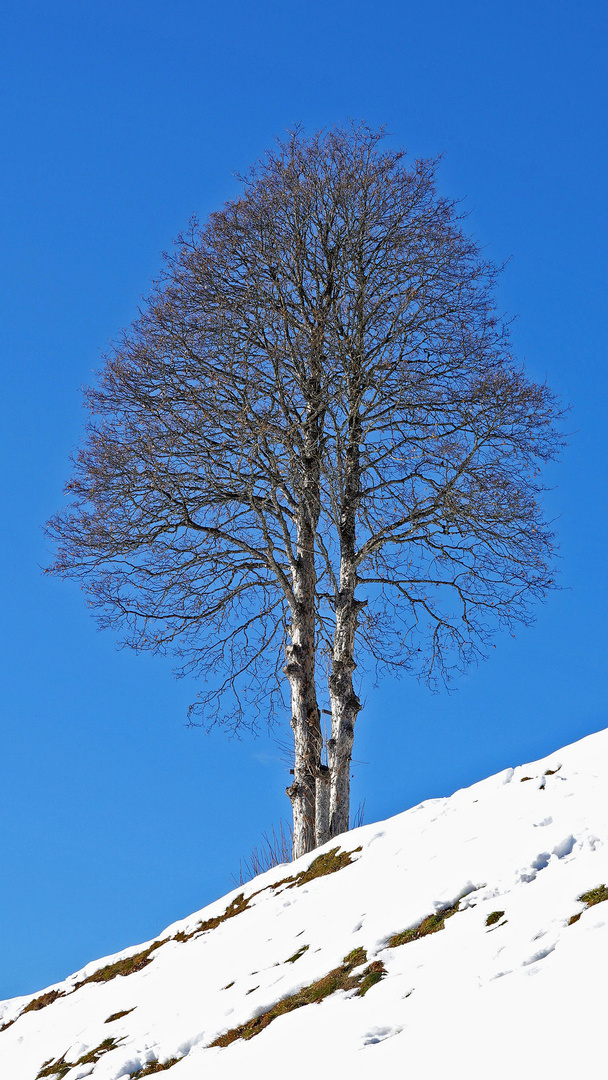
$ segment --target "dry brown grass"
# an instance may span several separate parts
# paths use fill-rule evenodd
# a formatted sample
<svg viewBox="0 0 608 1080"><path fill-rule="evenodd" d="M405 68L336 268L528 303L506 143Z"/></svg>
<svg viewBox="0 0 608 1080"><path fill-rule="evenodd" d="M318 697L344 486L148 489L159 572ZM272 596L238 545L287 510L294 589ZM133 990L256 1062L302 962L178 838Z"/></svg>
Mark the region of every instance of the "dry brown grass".
<svg viewBox="0 0 608 1080"><path fill-rule="evenodd" d="M156 1060L150 1062L140 1069L129 1074L129 1080L139 1080L144 1077L166 1071L181 1060L181 1058L172 1058L162 1063Z"/></svg>
<svg viewBox="0 0 608 1080"><path fill-rule="evenodd" d="M285 961L285 963L295 963L309 949L309 945L304 945Z"/></svg>
<svg viewBox="0 0 608 1080"><path fill-rule="evenodd" d="M353 861L352 856L362 850L361 846L349 852L340 851L338 846L314 858L307 869L255 892L245 899L243 892L237 895L222 914L206 920L201 920L191 932L179 931L173 937L155 941L147 948L131 956L104 966L76 984L69 993L74 993L83 986L92 983L105 983L119 976L126 976L141 970L151 962L155 951L170 940L185 942L198 935L216 928L226 921L247 910L253 898L268 889L277 890L284 887L291 888L302 886L317 878L332 874L347 866ZM68 996L64 990L51 990L29 1002L19 1015L44 1008L61 997ZM107 1023L133 1010L127 1010L107 1019ZM0 1032L11 1026L16 1020L12 1020L0 1026ZM298 958L301 953L297 953L294 959Z"/></svg>
<svg viewBox="0 0 608 1080"><path fill-rule="evenodd" d="M584 903L586 906L585 910L600 903L608 901L608 889L604 883L592 889L578 897L578 901ZM584 912L579 912L570 918L568 926L578 922Z"/></svg>
<svg viewBox="0 0 608 1080"><path fill-rule="evenodd" d="M291 888L299 887L320 877L332 874L344 868L353 862L352 855L362 850L361 845L352 851L348 852L340 851L338 846L320 855L312 861L306 870L301 871L297 874L284 878L270 887L274 890L284 886Z"/></svg>
<svg viewBox="0 0 608 1080"><path fill-rule="evenodd" d="M100 1057L114 1049L120 1041L113 1038L108 1038L97 1047L90 1051L75 1062L66 1062L66 1053L54 1061L50 1059L43 1064L35 1080L43 1080L43 1078L52 1077L56 1080L62 1080L71 1069L88 1064L96 1064Z"/></svg>
<svg viewBox="0 0 608 1080"><path fill-rule="evenodd" d="M110 1023L116 1021L121 1018L129 1014L136 1008L132 1007L131 1009L119 1011L109 1016L103 1023Z"/></svg>
<svg viewBox="0 0 608 1080"><path fill-rule="evenodd" d="M247 910L251 899L259 893L253 893L246 901L242 892L230 903L222 915L216 916L206 920L201 920L191 932L187 933L183 931L179 931L172 940L183 942L190 940L193 937L206 931L213 930L229 919Z"/></svg>
<svg viewBox="0 0 608 1080"><path fill-rule="evenodd" d="M438 912L428 916L417 925L392 936L387 943L387 947L391 948L403 945L440 931L444 929L445 921L457 912L459 907L459 901L455 904Z"/></svg>
<svg viewBox="0 0 608 1080"><path fill-rule="evenodd" d="M166 943L170 939L156 940L152 945L138 953L100 968L89 976L75 985L74 992L86 984L100 982L107 982L118 976L126 976L141 970L153 960L152 953Z"/></svg>
<svg viewBox="0 0 608 1080"><path fill-rule="evenodd" d="M59 998L65 996L64 991L56 990L51 990L29 1002L22 1011L21 1015L31 1011L38 1011L46 1007Z"/></svg>
<svg viewBox="0 0 608 1080"><path fill-rule="evenodd" d="M367 957L365 949L359 948L345 956L342 964L320 979L303 988L294 994L283 998L263 1014L218 1036L210 1046L225 1047L238 1039L250 1039L261 1032L275 1019L290 1012L307 1005L319 1003L338 990L355 990L357 996L362 996L387 973L381 961L372 962L363 971L353 976L353 970L365 964Z"/></svg>
<svg viewBox="0 0 608 1080"><path fill-rule="evenodd" d="M493 911L487 916L485 926L489 927L497 923L504 916L505 912L503 911Z"/></svg>

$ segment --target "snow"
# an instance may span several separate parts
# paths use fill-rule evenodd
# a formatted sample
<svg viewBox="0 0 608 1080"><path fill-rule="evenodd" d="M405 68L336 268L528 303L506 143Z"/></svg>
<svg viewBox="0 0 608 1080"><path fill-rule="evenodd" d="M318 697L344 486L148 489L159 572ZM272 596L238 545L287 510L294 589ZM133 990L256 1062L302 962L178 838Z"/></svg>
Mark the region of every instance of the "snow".
<svg viewBox="0 0 608 1080"><path fill-rule="evenodd" d="M66 980L35 995L0 1002L0 1067L2 1080L34 1080L44 1064L62 1058L73 1065L112 1036L118 1042L112 1050L65 1072L65 1080L119 1080L157 1060L180 1059L166 1073L170 1080L227 1080L258 1077L325 1078L339 1072L355 1078L374 1075L432 1080L447 1078L537 1076L540 1070L557 1079L581 1075L586 1067L597 1073L606 1060L604 972L608 958L608 901L588 908L578 897L608 881L608 731L602 731L534 763L507 770L447 798L430 800L389 820L354 830L293 864L274 869L162 932L146 967L107 981L75 986L106 965L143 951L152 941L93 962ZM277 1018L255 1037L223 1047L210 1046L219 1035L244 1023L340 966L346 955L359 946L367 951L366 965L381 960L387 974L363 996L343 990ZM303 884L277 884L307 868L319 854L336 847L351 854L351 865ZM388 939L459 901L459 906L440 932L391 948ZM222 915L240 893L251 902L244 911L185 941L175 940L176 933L191 934L201 921ZM64 994L38 1011L22 1012L28 1003L50 989ZM128 1014L107 1024L108 1016L127 1010ZM488 915L505 912L488 927Z"/></svg>

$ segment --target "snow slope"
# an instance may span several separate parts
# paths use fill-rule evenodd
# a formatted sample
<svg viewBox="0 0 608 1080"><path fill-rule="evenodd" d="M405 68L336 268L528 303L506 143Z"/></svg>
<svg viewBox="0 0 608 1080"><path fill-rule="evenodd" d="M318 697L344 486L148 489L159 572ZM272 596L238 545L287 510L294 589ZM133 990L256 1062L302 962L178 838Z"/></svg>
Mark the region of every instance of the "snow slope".
<svg viewBox="0 0 608 1080"><path fill-rule="evenodd" d="M361 827L293 864L276 868L159 934L160 945L147 953L150 942L95 962L51 989L49 1005L40 994L0 1003L0 1077L4 1080L34 1080L38 1075L99 1080L148 1075L177 1058L165 1072L170 1080L230 1080L234 1077L306 1078L382 1076L434 1080L445 1077L538 1077L539 1071L553 1078L608 1075L605 1010L608 951L608 901L589 905L577 898L608 882L608 731L602 731L530 765L510 769L447 798L430 800L383 823ZM236 1038L229 1046L210 1046L220 1035L267 1013L276 1003L321 980L336 968L350 986L276 1018L251 1039ZM433 933L398 945L389 939L459 902L457 910ZM133 956L132 971L103 981L85 981L104 968ZM333 872L306 880L304 873L316 858L338 847L322 864ZM361 977L371 966L379 979L361 996Z"/></svg>

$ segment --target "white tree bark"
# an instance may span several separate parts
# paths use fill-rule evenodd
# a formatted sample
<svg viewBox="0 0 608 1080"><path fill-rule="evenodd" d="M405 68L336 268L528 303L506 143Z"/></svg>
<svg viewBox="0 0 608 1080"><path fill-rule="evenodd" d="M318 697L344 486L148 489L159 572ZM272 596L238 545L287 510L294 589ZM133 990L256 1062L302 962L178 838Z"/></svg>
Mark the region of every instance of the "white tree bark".
<svg viewBox="0 0 608 1080"><path fill-rule="evenodd" d="M355 722L362 706L353 686L355 643L359 610L362 605L356 598L358 560L356 553L357 523L361 494L361 473L360 448L362 437L360 410L361 365L356 354L351 359L350 377L347 386L348 414L348 431L344 449L341 505L338 525L340 558L339 589L335 602L335 625L328 690L330 695L332 718L332 735L328 748L328 757L331 779L329 821L329 830L332 837L349 830L350 773Z"/></svg>
<svg viewBox="0 0 608 1080"><path fill-rule="evenodd" d="M343 566L342 586L336 612L336 624L329 681L329 688L332 716L332 736L328 746L328 756L331 782L330 787L329 830L331 838L349 829L350 783L350 772L355 723L362 706L353 686L353 675L356 665L353 658L359 604L354 595L355 570Z"/></svg>
<svg viewBox="0 0 608 1080"><path fill-rule="evenodd" d="M293 859L314 849L317 843L316 799L317 779L320 773L322 741L319 709L317 704L315 671L316 611L316 579L314 561L314 533L309 523L303 523L299 531L297 564L292 576L294 600L291 623L291 641L286 650L286 664L284 670L291 687L291 725L294 737L294 781L286 791L292 803L293 819Z"/></svg>
<svg viewBox="0 0 608 1080"><path fill-rule="evenodd" d="M322 846L330 837L330 799L331 773L328 766L321 764L316 780L316 804L315 827L315 846Z"/></svg>

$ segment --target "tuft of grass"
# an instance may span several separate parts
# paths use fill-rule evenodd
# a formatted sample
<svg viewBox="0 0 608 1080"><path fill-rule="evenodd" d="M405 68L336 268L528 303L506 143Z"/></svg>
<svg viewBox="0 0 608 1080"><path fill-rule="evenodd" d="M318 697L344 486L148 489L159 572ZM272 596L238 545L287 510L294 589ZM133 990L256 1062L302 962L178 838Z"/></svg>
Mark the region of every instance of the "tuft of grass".
<svg viewBox="0 0 608 1080"><path fill-rule="evenodd" d="M156 941L146 949L132 956L99 969L83 980L76 983L70 993L74 993L84 985L96 982L107 982L118 976L125 976L138 971L149 964L153 958L151 954L170 939L165 939ZM67 996L63 990L51 990L29 1002L16 1019L30 1011L37 1011L48 1006L61 997ZM126 1012L117 1014L105 1021L107 1023L133 1010L127 1010ZM0 1032L15 1022L14 1020L0 1027Z"/></svg>
<svg viewBox="0 0 608 1080"><path fill-rule="evenodd" d="M62 1080L71 1069L88 1064L96 1064L100 1057L112 1050L117 1046L120 1040L108 1038L97 1047L89 1052L73 1063L66 1061L66 1052L59 1058L54 1061L51 1059L43 1064L35 1080L43 1080L47 1077L52 1077L56 1080Z"/></svg>
<svg viewBox="0 0 608 1080"><path fill-rule="evenodd" d="M129 1080L135 1080L167 1070L183 1059L174 1057L162 1063L156 1059L146 1064L144 1067L129 1074Z"/></svg>
<svg viewBox="0 0 608 1080"><path fill-rule="evenodd" d="M284 963L294 963L309 949L309 945L304 945L290 957Z"/></svg>
<svg viewBox="0 0 608 1080"><path fill-rule="evenodd" d="M503 911L494 911L488 915L486 921L485 925L489 927L490 926L496 923L504 916L505 912Z"/></svg>
<svg viewBox="0 0 608 1080"><path fill-rule="evenodd" d="M365 799L359 805L355 813L350 815L349 824L349 830L353 830L362 826L364 822L365 810Z"/></svg>
<svg viewBox="0 0 608 1080"><path fill-rule="evenodd" d="M54 1061L50 1059L42 1065L38 1074L36 1080L42 1080L46 1077L56 1077L61 1080L73 1066L65 1061L65 1055L66 1051L62 1056Z"/></svg>
<svg viewBox="0 0 608 1080"><path fill-rule="evenodd" d="M241 892L228 906L222 915L213 917L207 920L201 920L195 928L189 933L180 930L174 937L173 940L184 942L189 940L193 937L208 930L214 929L227 920L247 910L251 899L259 894L255 893L246 900Z"/></svg>
<svg viewBox="0 0 608 1080"><path fill-rule="evenodd" d="M290 888L298 887L318 878L332 874L351 864L353 860L351 856L357 852L363 851L360 846L350 852L341 851L338 847L332 849L314 859L307 869L296 875Z"/></svg>
<svg viewBox="0 0 608 1080"><path fill-rule="evenodd" d="M604 883L587 892L578 897L579 902L584 902L589 907L595 906L597 904L608 900L608 890Z"/></svg>
<svg viewBox="0 0 608 1080"><path fill-rule="evenodd" d="M357 996L363 997L371 987L380 981L387 973L382 961L374 961L368 966L362 974L360 981L357 988Z"/></svg>
<svg viewBox="0 0 608 1080"><path fill-rule="evenodd" d="M361 947L357 947L344 957L343 964L352 969L365 963L367 959L367 954L365 949Z"/></svg>
<svg viewBox="0 0 608 1080"><path fill-rule="evenodd" d="M528 776L524 776L526 777L520 778L520 782L524 782L532 780L533 778Z"/></svg>
<svg viewBox="0 0 608 1080"><path fill-rule="evenodd" d="M97 1062L102 1055L114 1049L119 1041L111 1037L104 1040L98 1047L84 1055L76 1062L74 1067Z"/></svg>
<svg viewBox="0 0 608 1080"><path fill-rule="evenodd" d="M554 769L550 769L546 770L544 775L546 776L555 775L561 768L561 764Z"/></svg>
<svg viewBox="0 0 608 1080"><path fill-rule="evenodd" d="M146 949L127 958L105 966L99 969L86 978L75 985L74 992L88 983L107 982L118 976L126 976L141 970L153 960L152 953L166 943L170 939L164 939L156 941Z"/></svg>
<svg viewBox="0 0 608 1080"><path fill-rule="evenodd" d="M387 943L387 948L397 947L411 942L440 931L444 929L445 921L457 912L459 907L459 901L454 905L428 916L417 925L392 936Z"/></svg>
<svg viewBox="0 0 608 1080"><path fill-rule="evenodd" d="M351 856L363 850L360 846L349 852L341 851L338 846L320 855L312 861L306 870L301 871L296 875L285 878L270 887L275 890L285 885L289 888L299 887L317 878L329 875L340 870L353 862Z"/></svg>
<svg viewBox="0 0 608 1080"><path fill-rule="evenodd" d="M249 860L243 859L239 861L239 871L238 880L233 874L233 880L236 885L241 885L276 866L291 862L293 846L293 829L280 820L278 833L272 825L270 832L263 833L261 844L252 850Z"/></svg>
<svg viewBox="0 0 608 1080"><path fill-rule="evenodd" d="M66 996L63 990L51 990L29 1002L27 1006L22 1010L21 1015L31 1011L38 1011L48 1006L61 997Z"/></svg>
<svg viewBox="0 0 608 1080"><path fill-rule="evenodd" d="M119 976L126 976L141 970L152 961L154 952L169 940L184 942L206 931L215 929L224 922L247 910L252 899L264 890L258 890L245 899L244 893L238 894L231 902L222 915L203 920L190 932L179 931L172 939L157 940L146 949L129 957L98 969L85 979L75 984L72 993L89 983L105 983ZM308 868L267 887L275 890L283 886L290 888L299 887L317 878L337 872L352 862L352 856L363 849L359 846L351 852L340 851L338 846L312 860ZM22 1012L35 1011L45 1007L64 995L64 991L52 990L31 1001ZM60 1080L73 1065L67 1065L62 1073L63 1059L57 1059L55 1071ZM104 1022L109 1023L132 1011L132 1009L114 1014ZM295 962L309 946L305 946L285 962ZM10 1021L0 1027L0 1031L4 1030L15 1021ZM51 1071L40 1075L51 1076L56 1075ZM154 1071L162 1071L157 1064Z"/></svg>
<svg viewBox="0 0 608 1080"><path fill-rule="evenodd" d="M225 1047L238 1039L251 1039L267 1027L274 1019L307 1005L319 1003L338 990L355 990L357 996L362 996L387 973L381 961L372 962L363 971L353 976L354 970L366 963L367 955L365 949L359 948L345 956L342 964L323 977L297 992L282 999L263 1014L217 1037L210 1046Z"/></svg>
<svg viewBox="0 0 608 1080"><path fill-rule="evenodd" d="M136 1008L132 1007L131 1009L119 1011L109 1016L103 1023L110 1023L115 1021L129 1014Z"/></svg>
<svg viewBox="0 0 608 1080"><path fill-rule="evenodd" d="M599 903L608 901L608 889L604 883L592 889L578 897L578 902L584 903L586 906L585 910ZM583 912L579 912L570 918L568 925L571 925L579 921Z"/></svg>
<svg viewBox="0 0 608 1080"><path fill-rule="evenodd" d="M223 914L200 922L191 932L179 931L172 940L184 942L205 931L214 929L227 920L243 912L248 909L251 901L257 896L268 889L276 890L284 886L292 888L301 886L317 878L331 874L338 871L353 862L352 855L363 850L360 846L349 852L340 851L339 847L333 848L314 859L306 870L301 871L297 874L285 878L264 889L253 892L246 900L243 893L238 894L227 908Z"/></svg>

